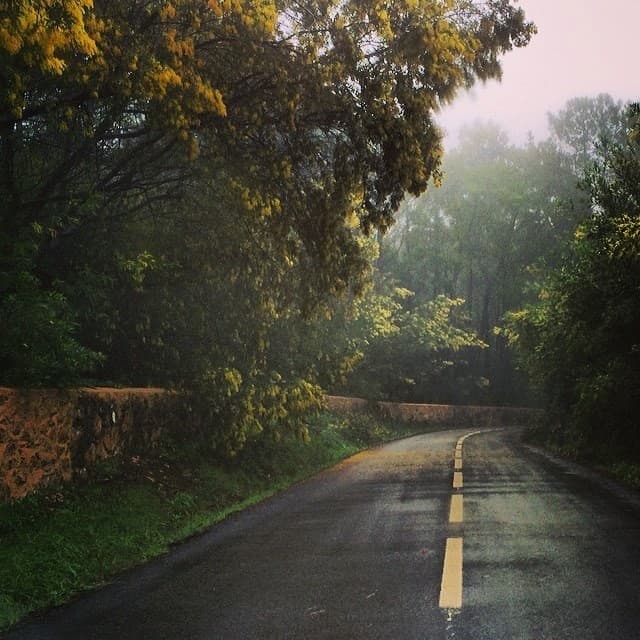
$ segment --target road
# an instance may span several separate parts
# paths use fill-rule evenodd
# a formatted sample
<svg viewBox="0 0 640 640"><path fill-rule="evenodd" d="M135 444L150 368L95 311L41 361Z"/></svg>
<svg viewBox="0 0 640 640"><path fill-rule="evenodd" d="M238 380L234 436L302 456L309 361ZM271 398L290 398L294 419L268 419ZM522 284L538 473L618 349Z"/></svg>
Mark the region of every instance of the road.
<svg viewBox="0 0 640 640"><path fill-rule="evenodd" d="M14 640L127 640L131 639L194 640L296 639L491 640L595 640L640 638L640 502L634 495L614 490L575 467L560 464L520 444L517 428L468 435L470 428L412 437L359 455L219 525L149 565L126 573L109 585L17 627L7 638Z"/></svg>

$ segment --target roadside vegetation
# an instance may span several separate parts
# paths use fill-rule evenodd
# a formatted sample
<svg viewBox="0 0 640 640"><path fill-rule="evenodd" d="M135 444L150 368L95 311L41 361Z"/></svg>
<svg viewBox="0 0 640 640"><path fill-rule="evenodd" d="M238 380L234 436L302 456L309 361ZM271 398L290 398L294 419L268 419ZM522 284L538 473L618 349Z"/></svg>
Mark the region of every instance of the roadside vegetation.
<svg viewBox="0 0 640 640"><path fill-rule="evenodd" d="M207 445L166 443L156 454L105 463L82 483L50 488L15 503L0 505L0 630L5 629L32 611L63 603L79 592L104 584L117 573L168 551L172 545L281 490L366 448L426 430L417 423L390 423L365 412L343 418L323 412L308 422L308 436L304 439L288 435L277 441L272 438L261 438L248 444L233 461L216 459Z"/></svg>
<svg viewBox="0 0 640 640"><path fill-rule="evenodd" d="M523 434L523 440L530 444L544 449L555 455L578 463L595 470L625 486L632 489L640 490L640 462L633 452L633 443L628 451L623 448L616 450L607 449L599 445L598 441L585 442L585 439L564 424L552 420L550 411L541 416L538 424L525 430Z"/></svg>
<svg viewBox="0 0 640 640"><path fill-rule="evenodd" d="M567 455L604 467L617 476L637 485L640 456L637 415L640 404L640 292L640 106L634 105L627 109L627 123L620 135L596 138L590 148L588 161L582 168L582 184L592 203L589 216L578 225L558 266L536 285L536 299L521 309L508 314L505 333L519 355L521 366L529 375L545 404L548 418L541 437L552 446Z"/></svg>

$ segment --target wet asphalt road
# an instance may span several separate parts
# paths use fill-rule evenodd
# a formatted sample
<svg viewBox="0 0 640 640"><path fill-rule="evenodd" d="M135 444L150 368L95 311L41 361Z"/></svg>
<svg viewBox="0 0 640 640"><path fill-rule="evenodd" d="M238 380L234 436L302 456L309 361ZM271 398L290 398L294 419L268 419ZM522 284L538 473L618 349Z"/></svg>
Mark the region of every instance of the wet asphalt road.
<svg viewBox="0 0 640 640"><path fill-rule="evenodd" d="M467 438L463 450L463 490L452 490L453 458L457 438L473 429L462 429L415 437L361 454L265 503L233 517L156 562L124 574L111 585L17 627L7 639L118 640L140 639L187 640L301 639L540 640L596 640L640 638L640 501L635 496L612 490L575 468L558 464L520 444L517 430L487 432ZM445 543L448 537L463 537L463 601L461 610L440 610L439 601ZM464 523L448 523L451 494L464 495Z"/></svg>

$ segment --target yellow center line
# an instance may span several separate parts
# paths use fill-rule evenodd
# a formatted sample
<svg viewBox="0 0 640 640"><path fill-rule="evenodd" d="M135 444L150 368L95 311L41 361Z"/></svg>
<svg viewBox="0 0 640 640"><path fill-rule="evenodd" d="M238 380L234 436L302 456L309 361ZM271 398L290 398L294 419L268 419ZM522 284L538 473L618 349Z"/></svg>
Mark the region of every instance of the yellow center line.
<svg viewBox="0 0 640 640"><path fill-rule="evenodd" d="M442 609L462 609L463 557L463 537L447 538L446 544L439 605ZM453 488L459 492L452 494L451 499L449 517L449 523L454 524L462 523L464 518L463 513L463 495L461 491L463 484L462 464L463 456L463 444L467 438L483 432L477 431L460 437L456 443L454 461Z"/></svg>
<svg viewBox="0 0 640 640"><path fill-rule="evenodd" d="M463 523L463 494L455 494L450 497L451 499L449 521L451 523Z"/></svg>
<svg viewBox="0 0 640 640"><path fill-rule="evenodd" d="M447 609L451 608L458 609L462 608L462 572L463 550L463 538L448 538L446 543L444 563L441 586L439 606Z"/></svg>

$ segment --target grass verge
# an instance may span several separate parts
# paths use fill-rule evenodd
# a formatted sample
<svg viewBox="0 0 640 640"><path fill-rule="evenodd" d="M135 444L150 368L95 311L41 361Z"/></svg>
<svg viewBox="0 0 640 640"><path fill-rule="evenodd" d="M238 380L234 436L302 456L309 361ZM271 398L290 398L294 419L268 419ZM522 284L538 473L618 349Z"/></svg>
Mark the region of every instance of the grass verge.
<svg viewBox="0 0 640 640"><path fill-rule="evenodd" d="M544 448L560 458L564 458L578 463L597 471L630 488L640 490L640 463L634 460L626 460L620 455L609 452L603 447L588 446L575 435L561 431L557 428L553 429L542 421L537 425L527 430L524 435L524 440L529 443Z"/></svg>
<svg viewBox="0 0 640 640"><path fill-rule="evenodd" d="M77 593L103 584L120 571L144 562L167 551L170 545L220 521L233 512L260 501L282 489L363 449L379 443L425 431L420 424L389 423L367 414L355 414L347 419L324 413L311 421L309 442L287 437L279 442L263 439L247 447L233 464L216 463L201 449L175 446L149 458L135 457L105 464L81 485L53 488L15 503L0 505L0 630L5 630L31 612L66 602Z"/></svg>

